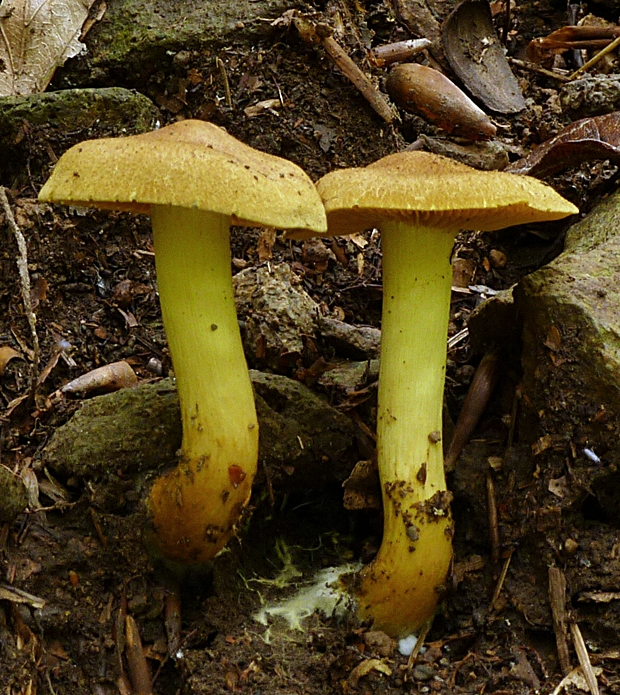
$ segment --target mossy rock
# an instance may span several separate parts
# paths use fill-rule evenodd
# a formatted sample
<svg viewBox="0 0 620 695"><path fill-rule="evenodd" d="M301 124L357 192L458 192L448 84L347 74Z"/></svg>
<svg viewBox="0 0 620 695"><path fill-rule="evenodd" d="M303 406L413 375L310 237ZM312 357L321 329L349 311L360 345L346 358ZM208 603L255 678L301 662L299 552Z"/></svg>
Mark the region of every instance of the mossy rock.
<svg viewBox="0 0 620 695"><path fill-rule="evenodd" d="M54 473L65 479L105 480L119 475L125 479L140 473L163 470L175 464L182 437L179 403L175 387L168 378L156 383L147 383L85 401L69 422L57 429L43 454L44 461ZM358 459L355 425L352 421L300 383L283 376L262 373L252 370L251 375L255 389L257 412L260 426L259 477L266 476L277 491L319 489L330 482L342 483Z"/></svg>

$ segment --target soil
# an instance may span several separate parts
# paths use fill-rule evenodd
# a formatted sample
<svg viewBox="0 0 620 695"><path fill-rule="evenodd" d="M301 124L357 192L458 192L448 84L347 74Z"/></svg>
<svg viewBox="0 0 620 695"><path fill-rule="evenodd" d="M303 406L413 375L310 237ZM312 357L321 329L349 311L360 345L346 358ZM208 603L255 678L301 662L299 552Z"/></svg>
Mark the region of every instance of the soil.
<svg viewBox="0 0 620 695"><path fill-rule="evenodd" d="M169 579L150 563L142 544L143 490L117 466L114 494L96 480L56 479L42 464L42 452L53 431L75 412L76 401L51 397L66 381L99 366L125 358L142 380L165 376L171 367L159 311L149 220L145 217L36 204L36 196L56 157L85 133L53 130L44 125L30 127L8 158L5 183L17 223L26 235L44 376L34 401L13 402L29 390L29 363L13 358L0 378L0 462L30 482L30 510L0 528L0 556L4 583L0 587L0 684L5 693L71 695L139 692L125 654L124 615L137 621L157 695L237 692L275 695L341 693L552 693L562 678L548 593L549 567L560 567L567 581L567 615L580 626L603 693L620 692L618 637L620 622L618 596L601 592L619 592L618 515L613 493L619 482L612 475L592 489L588 482L594 463L583 463L567 474L565 457L551 448L535 459L531 448L539 434L537 416L524 405L515 420L513 408L521 376L519 340L504 348L499 384L484 416L448 481L454 495L455 563L452 585L414 664L388 640L369 637L369 626L314 614L298 632L275 620L269 629L252 619L263 603L290 594L322 568L352 561L368 562L380 543L381 515L374 510L345 511L340 485L292 493L255 489L251 513L228 549L208 568L187 578L182 588L181 644L169 656ZM435 129L410 115L397 125L385 125L322 52L303 43L291 29L276 29L252 47L227 47L221 54L231 88L228 104L221 70L205 52L186 50L145 65L140 73L118 67L88 72L59 71L52 86L127 87L149 96L159 108L162 124L189 117L211 120L250 145L297 162L315 179L336 167L364 165L405 147L421 133L436 134ZM235 229L233 236L234 269L267 262L288 262L326 314L350 323L380 327L381 297L380 239L370 232L361 240L328 242L327 267L317 267L315 246L277 239L269 245L259 231ZM503 290L562 251L563 223L537 230L521 229L484 236L462 235L457 252L472 270L471 284ZM551 107L558 85L544 76L523 72L518 77L534 108L511 118L498 117L504 141L516 154L553 135L567 120ZM2 226L0 258L0 343L33 355L15 265L16 249L7 225ZM557 189L586 211L608 189L611 172L595 163L552 181ZM446 401L455 421L479 357L465 339L449 351ZM516 53L532 34L558 27L560 12L538 3L517 7L512 20L519 31L509 49ZM403 36L386 4L368 2L362 25L378 45ZM310 368L319 360L339 357L319 341L284 371L318 389ZM450 335L464 327L477 302L475 294L454 294ZM356 405L333 402L372 430L372 399ZM246 117L244 107L274 96L274 85L287 107L268 106L257 117ZM494 484L500 545L490 537L487 491ZM346 34L350 55L361 61L365 52L351 31ZM550 491L550 482L564 478L566 504ZM491 249L506 254L506 267L490 264ZM504 457L503 467L490 471L489 457ZM259 355L247 355L253 366L261 367ZM579 664L571 647L570 664Z"/></svg>

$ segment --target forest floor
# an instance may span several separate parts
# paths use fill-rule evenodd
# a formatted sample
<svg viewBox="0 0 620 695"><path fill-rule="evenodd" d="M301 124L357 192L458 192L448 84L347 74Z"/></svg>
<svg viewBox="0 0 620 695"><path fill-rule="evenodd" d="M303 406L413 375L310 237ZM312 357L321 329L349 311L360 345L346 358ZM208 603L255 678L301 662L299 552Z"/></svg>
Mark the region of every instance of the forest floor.
<svg viewBox="0 0 620 695"><path fill-rule="evenodd" d="M380 542L381 517L375 510L345 511L339 483L301 492L254 490L251 514L238 536L208 570L193 577L183 586L181 646L173 658L168 655L164 584L141 545L143 505L132 480L121 480L117 499L99 494L97 481L54 478L41 462L46 443L78 406L68 399L50 401L49 396L69 380L103 364L127 359L141 380L153 379L153 359L166 375L170 365L158 303L149 218L37 204L36 197L55 160L77 135L27 128L5 183L15 219L26 236L43 366L50 366L33 406L6 407L30 388L27 362L11 359L0 379L0 462L32 482L36 505L0 531L0 689L8 695L124 695L129 684L123 642L123 615L132 615L138 624L157 695L241 693L280 695L436 693L497 694L553 693L562 679L549 600L549 567L561 567L568 585L567 617L580 625L603 693L619 693L620 625L617 596L596 604L583 598L589 591L620 591L618 520L604 512L595 493L582 492L572 506L561 508L548 485L563 472L566 460L551 449L536 459L531 450L539 435L535 413L513 415L521 373L519 340L504 354L499 386L448 484L454 495L455 579L414 664L388 640L372 640L368 625L314 614L299 632L276 620L269 629L252 618L264 602L282 598L312 579L316 570L350 561L368 561ZM205 50L180 51L136 72L133 68L101 70L77 86L123 86L143 92L159 107L162 124L189 117L213 121L250 145L297 162L315 180L335 167L364 165L406 147L422 133L435 136L438 130L407 114L399 124L385 124L321 51L304 44L293 30L275 26L258 45L227 47L221 51L231 92L225 95L222 70ZM381 255L378 234L306 246L238 228L233 233L234 269L287 262L325 314L351 324L381 327ZM459 238L458 252L471 284L502 291L561 252L565 222L538 229L523 228L486 235L468 233ZM529 108L518 115L493 117L512 160L553 135L569 121L557 105L558 84L544 75L522 70L517 74ZM0 340L27 355L32 353L8 226L0 235ZM614 169L597 162L549 181L585 212L610 189ZM449 350L446 403L455 421L480 357L464 338ZM519 3L513 12L509 51L518 54L535 32L546 33L565 22L562 11ZM376 45L407 36L384 3L370 3L353 17ZM328 364L338 356L319 341L282 372L318 389L310 368L322 357ZM453 294L450 336L465 328L480 295L467 291ZM331 402L373 430L373 390L353 408L343 399ZM500 537L493 556L487 502L489 477L494 482ZM244 108L282 94L285 106L268 105L249 117ZM68 67L58 73L50 89L77 85ZM505 467L489 472L489 458L505 457ZM359 60L362 53L349 32L348 49ZM586 688L576 674L567 692ZM260 355L247 355L251 365L261 369ZM579 665L571 647L570 663Z"/></svg>

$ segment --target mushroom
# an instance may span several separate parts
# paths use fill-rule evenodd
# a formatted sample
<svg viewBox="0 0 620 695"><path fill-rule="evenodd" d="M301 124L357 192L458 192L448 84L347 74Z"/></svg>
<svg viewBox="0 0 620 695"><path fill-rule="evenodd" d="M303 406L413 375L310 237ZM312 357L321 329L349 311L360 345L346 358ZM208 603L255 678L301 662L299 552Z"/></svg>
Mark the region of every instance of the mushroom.
<svg viewBox="0 0 620 695"><path fill-rule="evenodd" d="M445 585L452 555L451 495L446 489L441 438L443 395L451 288L451 255L456 235L460 229L494 230L518 224L561 218L579 211L548 186L532 178L499 172L481 172L442 156L417 151L392 154L364 168L337 170L323 177L316 185L327 211L328 235L350 234L374 227L380 229L383 255L383 311L377 421L377 448L384 512L383 542L375 559L361 571L356 586L358 616L372 620L375 628L400 638L418 630L433 615ZM307 233L290 233L294 238L307 238Z"/></svg>
<svg viewBox="0 0 620 695"><path fill-rule="evenodd" d="M238 328L231 277L229 225L266 226L324 231L326 227L324 208L311 180L299 167L283 159L252 149L213 124L196 120L185 120L149 133L123 138L92 140L74 146L63 155L39 195L39 200L151 214L161 307L180 400L183 429L181 460L175 468L155 481L147 503L149 527L145 538L151 551L174 567L207 562L224 547L249 499L258 458L258 429L253 394Z"/></svg>

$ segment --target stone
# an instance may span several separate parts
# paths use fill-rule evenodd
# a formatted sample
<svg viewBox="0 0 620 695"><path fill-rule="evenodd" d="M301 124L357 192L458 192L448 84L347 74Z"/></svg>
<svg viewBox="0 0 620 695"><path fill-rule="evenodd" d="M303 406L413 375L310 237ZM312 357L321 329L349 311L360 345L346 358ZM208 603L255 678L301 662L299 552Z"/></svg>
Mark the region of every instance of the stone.
<svg viewBox="0 0 620 695"><path fill-rule="evenodd" d="M86 54L68 62L65 69L69 73L85 64L95 67L119 67L131 69L161 60L165 55L193 49L215 51L227 44L252 43L269 30L269 24L266 20L277 18L291 7L285 0L257 0L242 2L235 0L210 0L206 3L193 0L177 0L154 3L149 0L108 0L105 15L90 30L84 40L88 50Z"/></svg>
<svg viewBox="0 0 620 695"><path fill-rule="evenodd" d="M301 280L285 262L277 265L268 265L247 268L232 276L238 315L243 323L242 337L247 358L254 365L266 366L278 370L295 365L304 350L304 337L314 337L317 330L318 305L303 288Z"/></svg>
<svg viewBox="0 0 620 695"><path fill-rule="evenodd" d="M560 93L560 102L563 111L569 114L574 118L582 118L606 114L618 110L620 106L620 75L605 74L592 76L570 82L562 86Z"/></svg>
<svg viewBox="0 0 620 695"><path fill-rule="evenodd" d="M372 359L378 357L380 350L381 330L370 326L358 326L346 323L334 318L319 316L318 321L321 338L326 344L331 346L337 354L355 360Z"/></svg>
<svg viewBox="0 0 620 695"><path fill-rule="evenodd" d="M20 513L24 511L28 503L28 496L26 488L21 478L4 466L0 466L0 524L7 523L11 523Z"/></svg>
<svg viewBox="0 0 620 695"><path fill-rule="evenodd" d="M567 237L565 251L552 262L523 279L515 291L516 308L523 318L523 371L524 401L536 415L540 430L538 434L565 448L567 454L576 457L574 465L587 471L588 485L596 487L598 478L604 479L619 468L620 458L617 442L620 429L620 266L620 193L615 193L601 203L585 218L572 227ZM586 450L596 453L596 460L587 455Z"/></svg>
<svg viewBox="0 0 620 695"><path fill-rule="evenodd" d="M0 97L0 146L4 154L0 161L0 174L10 181L10 172L15 171L23 176L23 162L27 159L30 163L31 171L40 167L46 170L54 163L54 155L58 157L72 145L83 140L123 134L130 135L153 130L160 115L158 109L147 97L133 90L114 87L95 89L70 89L26 96Z"/></svg>
<svg viewBox="0 0 620 695"><path fill-rule="evenodd" d="M172 380L165 379L155 383L144 383L135 387L85 401L69 421L57 429L43 453L44 462L57 475L65 479L100 481L120 475L123 479L174 465L181 445L182 431L177 393ZM259 455L259 476L276 490L296 490L319 489L329 482L342 482L349 474L358 458L356 443L356 429L352 421L300 383L283 376L262 373L252 370L251 375L255 390L260 432Z"/></svg>

